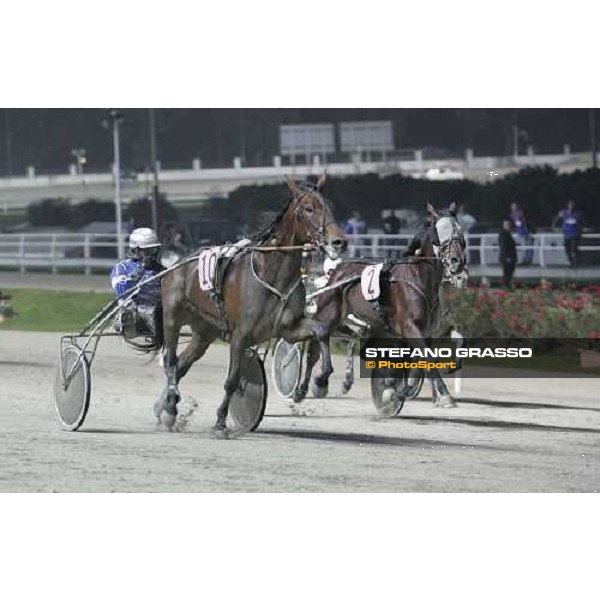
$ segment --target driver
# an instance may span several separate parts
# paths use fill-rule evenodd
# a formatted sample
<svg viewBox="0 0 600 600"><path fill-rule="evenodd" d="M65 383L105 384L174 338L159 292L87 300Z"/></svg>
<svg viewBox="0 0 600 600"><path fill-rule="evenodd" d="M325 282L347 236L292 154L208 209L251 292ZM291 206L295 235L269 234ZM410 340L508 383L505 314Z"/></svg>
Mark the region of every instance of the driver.
<svg viewBox="0 0 600 600"><path fill-rule="evenodd" d="M117 297L124 296L139 283L152 277L164 269L159 260L160 243L155 232L149 228L137 228L130 234L128 257L114 266L110 273L111 285ZM156 309L160 302L160 277L141 287L135 295L134 301L121 311L115 320L114 327L117 332L121 333L128 339L146 335L155 335L158 315Z"/></svg>

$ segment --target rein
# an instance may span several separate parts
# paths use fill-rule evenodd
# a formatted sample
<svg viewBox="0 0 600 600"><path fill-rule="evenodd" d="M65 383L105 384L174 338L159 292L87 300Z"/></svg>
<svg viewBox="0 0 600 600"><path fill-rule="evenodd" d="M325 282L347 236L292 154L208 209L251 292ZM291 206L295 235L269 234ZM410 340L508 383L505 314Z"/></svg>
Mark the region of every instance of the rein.
<svg viewBox="0 0 600 600"><path fill-rule="evenodd" d="M286 302L289 297L298 286L301 282L302 278L302 274L298 277L294 283L290 288L285 294L261 278L256 271L254 260L254 251L253 251L250 258L251 270L253 275L255 279L258 283L278 297L282 302Z"/></svg>
<svg viewBox="0 0 600 600"><path fill-rule="evenodd" d="M256 282L279 299L279 308L273 326L273 337L277 333L284 311L290 298L305 281L308 275L307 263L310 252L326 245L325 232L328 225L336 222L332 217L329 223L326 221L327 213L325 200L317 190L302 189L304 193L292 200L296 205L293 213L296 220L302 219L308 234L309 242L300 246L266 246L246 247L245 249L251 252L250 258L251 272ZM302 260L300 268L300 274L287 291L283 292L260 277L257 272L255 264L255 254L257 252L280 251L302 251ZM322 214L322 221L316 232L316 240L313 240L313 234L309 233L313 225L304 213L301 203L302 198L309 194L317 198L321 206Z"/></svg>
<svg viewBox="0 0 600 600"><path fill-rule="evenodd" d="M307 302L318 296L322 294L338 288L350 283L353 283L361 279L361 275L354 275L330 285L325 286L307 295Z"/></svg>
<svg viewBox="0 0 600 600"><path fill-rule="evenodd" d="M308 270L306 264L309 254L313 250L313 246L307 244L300 247L302 250L302 262L299 276L285 293L281 291L260 277L256 271L255 262L255 250L251 251L250 259L251 271L254 278L261 286L269 291L279 299L279 309L276 316L273 327L273 337L275 336L280 324L283 313L292 294L303 284L307 277ZM287 247L290 248L297 248L295 247ZM275 250L278 248L271 248Z"/></svg>
<svg viewBox="0 0 600 600"><path fill-rule="evenodd" d="M302 251L313 251L317 248L311 244L305 244L303 245L281 246L248 246L241 248L243 249L255 252L270 252L281 251L285 252Z"/></svg>

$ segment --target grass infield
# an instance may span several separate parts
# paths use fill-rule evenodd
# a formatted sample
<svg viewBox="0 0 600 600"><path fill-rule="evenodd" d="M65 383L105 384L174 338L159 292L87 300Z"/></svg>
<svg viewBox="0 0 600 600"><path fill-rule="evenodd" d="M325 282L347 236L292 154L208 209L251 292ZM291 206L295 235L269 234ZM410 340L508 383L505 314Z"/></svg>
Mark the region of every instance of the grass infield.
<svg viewBox="0 0 600 600"><path fill-rule="evenodd" d="M61 332L79 331L97 312L115 297L110 293L78 292L29 289L13 289L4 291L13 298L9 301L10 307L15 311L15 316L0 323L0 331L9 330Z"/></svg>

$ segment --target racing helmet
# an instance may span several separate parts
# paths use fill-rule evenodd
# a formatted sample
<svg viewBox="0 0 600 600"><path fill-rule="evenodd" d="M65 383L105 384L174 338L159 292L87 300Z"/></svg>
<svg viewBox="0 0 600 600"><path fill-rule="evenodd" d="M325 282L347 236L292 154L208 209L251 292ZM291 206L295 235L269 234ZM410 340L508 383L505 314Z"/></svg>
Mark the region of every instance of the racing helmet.
<svg viewBox="0 0 600 600"><path fill-rule="evenodd" d="M159 249L161 245L155 232L149 228L138 228L133 230L129 239L129 244L130 254L135 258L146 260L156 259Z"/></svg>

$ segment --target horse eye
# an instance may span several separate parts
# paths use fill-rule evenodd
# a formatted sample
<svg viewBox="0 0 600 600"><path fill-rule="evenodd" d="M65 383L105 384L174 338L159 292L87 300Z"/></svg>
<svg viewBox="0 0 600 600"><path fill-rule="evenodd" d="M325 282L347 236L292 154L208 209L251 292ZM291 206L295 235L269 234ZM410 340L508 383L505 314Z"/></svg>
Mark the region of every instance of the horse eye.
<svg viewBox="0 0 600 600"><path fill-rule="evenodd" d="M308 206L305 206L305 210L308 214L312 214L314 212L314 208L310 205L306 205Z"/></svg>

